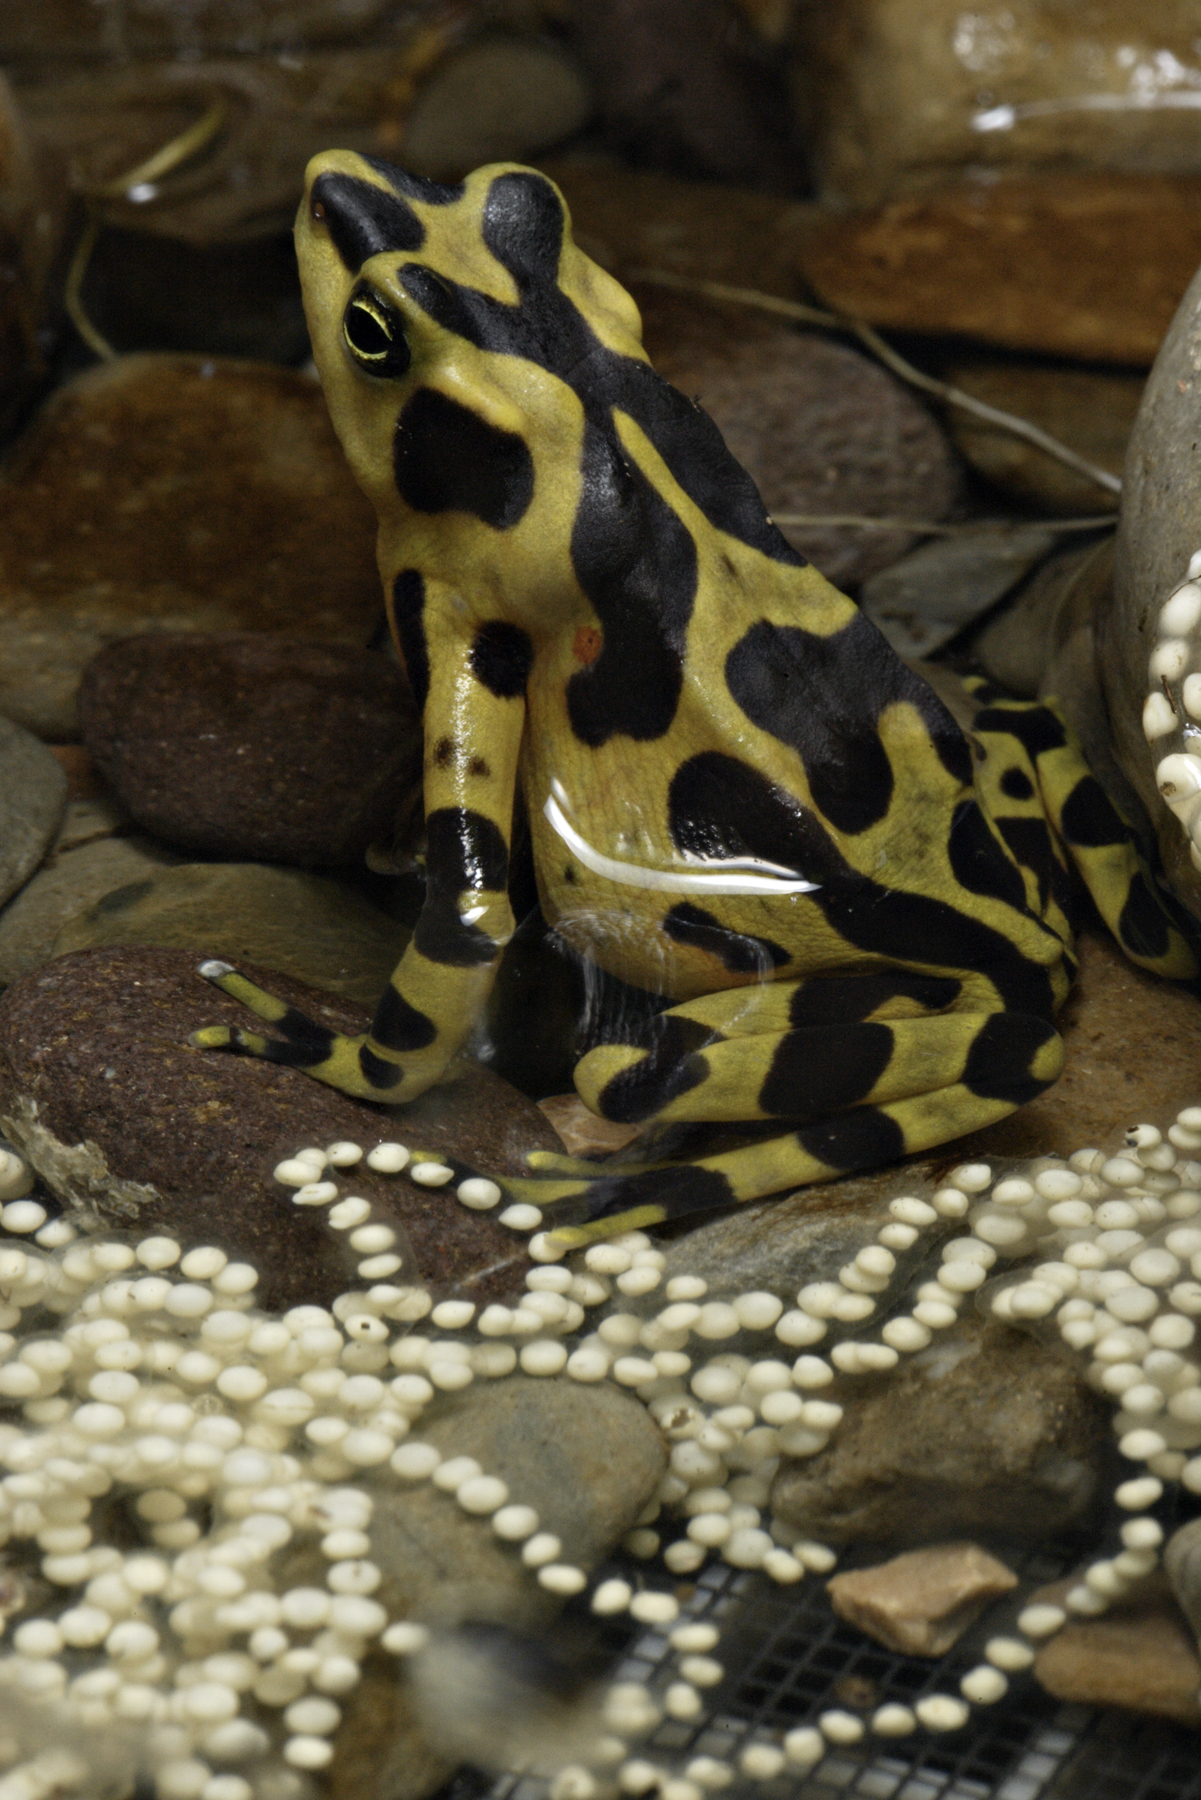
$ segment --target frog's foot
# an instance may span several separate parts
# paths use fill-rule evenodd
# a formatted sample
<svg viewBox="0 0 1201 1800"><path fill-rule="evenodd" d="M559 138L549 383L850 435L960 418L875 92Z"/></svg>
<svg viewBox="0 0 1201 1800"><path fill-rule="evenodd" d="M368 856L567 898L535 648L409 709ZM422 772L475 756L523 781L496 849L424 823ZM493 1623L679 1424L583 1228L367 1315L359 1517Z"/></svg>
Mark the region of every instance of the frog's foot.
<svg viewBox="0 0 1201 1800"><path fill-rule="evenodd" d="M210 1026L191 1033L189 1043L200 1050L222 1049L299 1069L352 1096L381 1100L401 1084L405 1074L398 1065L384 1060L373 1051L365 1034L353 1038L332 1031L258 986L230 964L215 960L202 963L197 972L253 1013L272 1024L278 1035L268 1036L236 1026Z"/></svg>

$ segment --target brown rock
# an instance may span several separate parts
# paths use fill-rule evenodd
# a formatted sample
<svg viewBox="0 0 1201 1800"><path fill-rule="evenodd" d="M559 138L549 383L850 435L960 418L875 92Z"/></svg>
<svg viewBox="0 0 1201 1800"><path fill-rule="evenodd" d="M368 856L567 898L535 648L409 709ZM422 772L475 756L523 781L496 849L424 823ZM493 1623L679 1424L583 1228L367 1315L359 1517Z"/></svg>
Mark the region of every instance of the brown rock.
<svg viewBox="0 0 1201 1800"><path fill-rule="evenodd" d="M262 1304L280 1309L302 1302L324 1303L353 1282L354 1261L310 1209L298 1209L271 1173L276 1162L303 1145L350 1139L366 1146L394 1138L434 1155L457 1157L484 1171L519 1173L526 1150L559 1148L543 1116L511 1088L474 1064L405 1108L383 1108L350 1099L294 1070L265 1062L190 1049L187 1035L205 1024L246 1024L247 1013L196 974L196 958L188 952L145 949L91 951L60 959L16 983L0 999L0 1130L13 1139L64 1203L91 1208L107 1227L178 1232L188 1241L214 1241L260 1268ZM361 1193L410 1246L417 1270L432 1286L461 1288L480 1301L518 1288L526 1265L523 1245L488 1215L466 1211L448 1194L359 1167L349 1191ZM246 970L278 995L336 1030L361 1031L367 1015L346 1002L273 972Z"/></svg>
<svg viewBox="0 0 1201 1800"><path fill-rule="evenodd" d="M886 1647L906 1655L938 1657L951 1648L991 1601L1017 1586L1018 1576L976 1544L964 1542L934 1546L898 1556L881 1565L838 1573L826 1584L835 1613Z"/></svg>
<svg viewBox="0 0 1201 1800"><path fill-rule="evenodd" d="M920 197L897 200L874 212L833 218L807 235L800 250L801 271L828 305L892 330L957 333L1013 349L1146 367L1150 364L1201 254L1201 179L1194 177L1047 174L1036 180L1013 177L991 183L961 182Z"/></svg>
<svg viewBox="0 0 1201 1800"><path fill-rule="evenodd" d="M86 669L79 698L82 731L96 765L137 824L169 843L207 855L301 866L361 865L368 845L390 833L400 808L421 779L421 727L407 682L396 664L379 651L266 634L145 635L111 644Z"/></svg>
<svg viewBox="0 0 1201 1800"><path fill-rule="evenodd" d="M46 371L44 334L50 322L49 291L53 269L60 254L66 222L66 195L62 169L52 160L36 153L6 77L0 74L0 430L8 432Z"/></svg>
<svg viewBox="0 0 1201 1800"><path fill-rule="evenodd" d="M699 301L648 287L638 289L647 350L660 373L709 411L737 459L747 468L788 539L837 586L855 586L896 560L915 540L913 533L806 526L794 521L799 516L841 514L942 519L961 496L961 479L955 457L938 423L914 395L872 360L825 336L785 328L751 311Z"/></svg>
<svg viewBox="0 0 1201 1800"><path fill-rule="evenodd" d="M1174 1600L1165 1574L1159 1570L1139 1581L1101 1617L1070 1621L1037 1652L1033 1672L1045 1690L1062 1701L1132 1709L1194 1726L1201 1724L1201 1705L1198 1700L1201 1665L1192 1633ZM1045 1602L1061 1605L1071 1579L1034 1591L1028 1603Z"/></svg>
<svg viewBox="0 0 1201 1800"><path fill-rule="evenodd" d="M945 378L973 398L1027 420L1100 467L1120 478L1126 448L1145 384L1139 375L977 359L949 367ZM946 419L956 446L969 463L1006 494L1057 515L1098 514L1117 510L1119 496L1021 439L995 429L960 408L949 407Z"/></svg>
<svg viewBox="0 0 1201 1800"><path fill-rule="evenodd" d="M103 61L158 54L195 56L198 50L246 52L257 48L294 50L297 45L353 36L377 23L388 12L388 0L348 0L347 5L326 0L213 0L199 0L182 15L173 8L139 7L116 22L86 0L54 0L38 8L18 8L5 13L0 31L0 56L7 62L71 59Z"/></svg>
<svg viewBox="0 0 1201 1800"><path fill-rule="evenodd" d="M1196 80L1195 15L1177 0L1144 0L1133 10L1120 0L1084 7L1047 0L1022 0L1003 9L964 10L957 0L846 0L834 10L808 1L795 9L796 96L820 185L842 203L862 204L942 178L966 166L988 172L1016 167L1196 171L1199 153L1187 97Z"/></svg>
<svg viewBox="0 0 1201 1800"><path fill-rule="evenodd" d="M195 960L212 957L270 967L374 1009L404 948L408 932L349 883L259 863L196 863L164 868L145 867L68 917L52 943L54 956L109 946L150 946L191 951Z"/></svg>
<svg viewBox="0 0 1201 1800"><path fill-rule="evenodd" d="M573 0L574 37L596 88L605 137L624 155L662 167L749 183L786 182L794 174L795 154L790 148L786 108L769 75L769 62L747 30L739 30L738 9L721 0Z"/></svg>
<svg viewBox="0 0 1201 1800"><path fill-rule="evenodd" d="M628 283L639 269L654 269L678 276L726 282L794 300L797 294L797 257L810 225L826 217L817 206L791 198L715 182L689 181L582 157L570 160L543 160L539 166L560 186L571 208L574 238L585 252ZM743 307L737 317L743 323L754 315Z"/></svg>
<svg viewBox="0 0 1201 1800"><path fill-rule="evenodd" d="M593 108L592 93L582 70L563 50L547 43L505 36L469 44L446 59L422 84L405 125L398 155L405 167L436 178L457 180L478 166L494 161L531 159L548 146L560 143L586 124Z"/></svg>
<svg viewBox="0 0 1201 1800"><path fill-rule="evenodd" d="M1095 1502L1109 1444L1109 1410L1085 1385L1068 1357L1028 1335L971 1316L885 1378L843 1385L835 1395L846 1411L832 1443L813 1457L783 1463L772 1490L772 1513L805 1535L832 1543L937 1543L965 1535L1034 1544L1087 1516Z"/></svg>
<svg viewBox="0 0 1201 1800"><path fill-rule="evenodd" d="M380 616L371 509L355 486L333 433L318 384L299 372L279 367L176 356L135 356L100 366L59 389L23 438L0 483L0 532L6 549L0 588L0 684L4 678L6 633L41 634L41 666L58 665L60 698L101 641L148 630L271 630L348 644L366 642ZM17 668L27 665L27 647L17 652Z"/></svg>

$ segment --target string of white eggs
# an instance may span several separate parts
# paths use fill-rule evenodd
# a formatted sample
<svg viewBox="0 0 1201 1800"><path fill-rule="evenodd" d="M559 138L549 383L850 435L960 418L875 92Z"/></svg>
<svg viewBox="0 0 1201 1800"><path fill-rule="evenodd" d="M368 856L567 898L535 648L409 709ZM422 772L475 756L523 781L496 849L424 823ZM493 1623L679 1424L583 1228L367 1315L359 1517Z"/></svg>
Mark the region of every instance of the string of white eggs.
<svg viewBox="0 0 1201 1800"><path fill-rule="evenodd" d="M1148 743L1160 749L1167 738L1175 737L1178 748L1161 757L1154 772L1160 794L1181 825L1189 841L1191 861L1201 870L1201 669L1188 670L1194 658L1193 634L1201 620L1201 550L1190 558L1186 575L1161 608L1156 622L1157 640L1151 653L1148 668L1150 690L1143 707L1142 724Z"/></svg>
<svg viewBox="0 0 1201 1800"><path fill-rule="evenodd" d="M1066 1341L1095 1347L1090 1375L1108 1392L1122 1392L1121 1450L1147 1462L1149 1474L1120 1485L1118 1502L1138 1514L1156 1502L1166 1477L1201 1488L1201 1459L1186 1460L1184 1449L1201 1442L1196 1417L1198 1373L1183 1353L1191 1344L1201 1284L1179 1279L1186 1259L1201 1258L1201 1231L1180 1223L1201 1210L1201 1165L1183 1158L1201 1147L1201 1108L1182 1112L1164 1142L1152 1127L1139 1127L1128 1139L1133 1155L1107 1160L1091 1150L1071 1158L1071 1167L1048 1162L1025 1175L994 1182L986 1165L966 1165L928 1202L907 1196L892 1202L889 1221L837 1280L808 1285L788 1312L775 1295L743 1294L728 1302L705 1300L706 1284L694 1276L663 1281L663 1256L639 1232L592 1248L576 1271L544 1264L527 1273L527 1295L513 1308L484 1308L474 1320L482 1341L392 1336L387 1321L409 1326L425 1317L440 1331L463 1331L477 1310L467 1301L433 1302L419 1289L378 1285L335 1301L334 1314L298 1307L284 1321L247 1322L254 1273L211 1246L185 1253L172 1239L149 1239L136 1246L93 1240L17 1269L21 1250L2 1251L7 1325L24 1307L49 1304L54 1311L104 1313L89 1319L87 1398L71 1412L59 1395L64 1344L27 1342L0 1367L0 1393L20 1402L30 1425L60 1429L67 1414L79 1437L80 1411L110 1469L136 1488L155 1544L190 1547L200 1535L181 1495L162 1485L164 1444L153 1439L186 1432L190 1438L197 1421L162 1392L152 1397L155 1430L130 1462L119 1403L145 1405L127 1386L138 1353L149 1374L169 1372L218 1395L228 1425L239 1425L237 1444L281 1456L299 1428L313 1453L304 1469L310 1488L386 1461L406 1481L430 1479L520 1551L542 1585L567 1597L587 1585L584 1572L561 1560L561 1545L472 1458L442 1457L433 1447L403 1438L439 1388L453 1390L482 1375L564 1372L579 1381L613 1379L646 1400L673 1446L659 1501L687 1519L686 1531L663 1549L669 1570L682 1575L698 1568L713 1549L738 1568L762 1568L773 1580L798 1581L808 1569L828 1569L835 1560L827 1547L800 1542L777 1524L762 1530L761 1509L780 1453L812 1455L828 1442L842 1409L812 1394L844 1374L892 1366L957 1318L963 1298L985 1286L996 1257L1026 1253L1052 1235L1063 1260L1039 1264L991 1292L991 1305L1001 1315L1038 1321L1054 1311ZM703 1716L702 1689L720 1677L714 1626L683 1623L671 1634L681 1664L659 1704L637 1683L610 1693L601 1768L574 1766L559 1772L559 1800L584 1800L615 1762L618 1786L631 1793L671 1785L667 1800L686 1800L729 1776L695 1757L682 1773L627 1754L666 1712L679 1720ZM867 1720L836 1709L782 1741L747 1744L739 1763L744 1775L765 1779L785 1766L811 1765L830 1745L851 1743L870 1731L892 1737L922 1727L955 1730L967 1718L967 1705L1000 1699L1008 1674L1032 1661L1036 1642L1064 1622L1063 1608L1026 1608L1015 1636L993 1639L961 1695L927 1695L914 1708L886 1705ZM42 1542L36 1516L14 1521L44 1549L43 1573L61 1584L88 1581L81 1613L67 1632L98 1631L109 1663L70 1683L69 1696L86 1710L108 1702L84 1690L93 1676L116 1677L117 1716L135 1717L159 1651L145 1648L140 1620L86 1618L105 1610L93 1589L120 1553L94 1550L107 1567L90 1576L80 1562L78 1515L64 1526L54 1514L55 1501L77 1514L88 1480L79 1493L60 1491L62 1471L56 1466ZM255 1626L247 1641L256 1699L283 1706L290 1733L283 1750L292 1767L323 1767L340 1709L320 1693L312 1707L304 1697L304 1675L316 1685L358 1678L346 1618L331 1641L281 1648L281 1624ZM877 1342L836 1343L828 1360L810 1353L832 1324L865 1321L889 1288L897 1254L912 1249L925 1229L967 1216L973 1234L945 1244L938 1281L922 1284L910 1313L887 1321ZM165 1800L245 1800L262 1787L244 1776L217 1773L177 1738L155 1739L151 1759ZM1093 1613L1156 1560L1158 1526L1148 1518L1131 1518L1118 1556L1094 1565L1067 1598L1070 1612ZM66 1691L67 1673L22 1666L54 1663L52 1620L17 1627L16 1656L0 1665L4 1680L53 1697ZM370 1499L362 1490L342 1490L338 1505L357 1513L344 1531L327 1531L328 1551L361 1565L338 1578L369 1584L379 1577L366 1559ZM708 1345L739 1332L771 1330L782 1345L803 1351L792 1365L717 1352L697 1370L683 1348L691 1335ZM198 1664L212 1679L197 1681L187 1636L200 1622L229 1636L231 1619L248 1620L208 1601L208 1614L171 1610L172 1627L184 1630L184 1686L238 1689L220 1678L220 1647ZM677 1604L670 1594L634 1590L629 1582L603 1582L591 1599L598 1613L626 1610L642 1621L669 1624ZM560 1337L579 1328L585 1308L603 1306L613 1288L642 1299L663 1285L668 1306L650 1318L618 1310L570 1352ZM288 1626L330 1636L324 1599L265 1595ZM319 1166L347 1167L362 1159L359 1146L304 1151L279 1173L311 1176ZM398 1654L419 1647L423 1629L372 1611L376 1633ZM45 1238L45 1211L27 1200L5 1207L0 1224ZM219 1516L236 1490L264 1479L279 1488L279 1470L229 1468ZM178 1333L136 1344L123 1320L132 1312ZM294 1196L302 1205L342 1202L335 1184L304 1181ZM409 1160L402 1146L380 1145L366 1159L374 1169L398 1173ZM626 1542L635 1555L654 1556L661 1537L645 1521ZM0 1487L6 1503L10 1481L21 1484L24 1442L0 1447L4 1464L18 1466ZM334 1225L356 1233L370 1216L361 1201ZM167 1581L185 1586L198 1572L185 1564L185 1547ZM137 1583L149 1570L134 1571L119 1599L137 1609ZM190 1704L230 1707L229 1695L198 1692ZM390 1362L401 1371L387 1393L375 1372ZM28 1771L11 1793L45 1791ZM68 1462L45 1445L39 1466ZM218 1724L195 1717L210 1744ZM261 1670L254 1654L274 1652L272 1668ZM213 1418L195 1435L211 1446ZM304 1373L292 1391L271 1384ZM110 1646L113 1631L140 1626ZM178 1283L160 1273L179 1262ZM430 1167L440 1185L452 1171ZM135 1264L150 1272L120 1279Z"/></svg>

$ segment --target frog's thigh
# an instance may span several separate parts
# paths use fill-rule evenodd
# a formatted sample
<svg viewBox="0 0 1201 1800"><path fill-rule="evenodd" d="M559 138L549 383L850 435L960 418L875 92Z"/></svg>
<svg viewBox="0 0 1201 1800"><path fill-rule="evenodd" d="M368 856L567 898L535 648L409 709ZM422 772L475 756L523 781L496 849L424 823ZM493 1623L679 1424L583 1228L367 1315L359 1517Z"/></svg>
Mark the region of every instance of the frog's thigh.
<svg viewBox="0 0 1201 1800"><path fill-rule="evenodd" d="M1058 1061L1048 1059L1048 1045L1060 1042L1048 1022L1030 1015L971 1012L808 1026L729 1038L673 1010L657 1017L642 1046L599 1046L583 1059L574 1077L584 1101L603 1117L628 1124L646 1121L727 1121L790 1118L820 1119L861 1106L874 1106L960 1087L964 1123L953 1125L951 1135L978 1123L973 1099L1017 1106L1041 1091L1058 1071Z"/></svg>

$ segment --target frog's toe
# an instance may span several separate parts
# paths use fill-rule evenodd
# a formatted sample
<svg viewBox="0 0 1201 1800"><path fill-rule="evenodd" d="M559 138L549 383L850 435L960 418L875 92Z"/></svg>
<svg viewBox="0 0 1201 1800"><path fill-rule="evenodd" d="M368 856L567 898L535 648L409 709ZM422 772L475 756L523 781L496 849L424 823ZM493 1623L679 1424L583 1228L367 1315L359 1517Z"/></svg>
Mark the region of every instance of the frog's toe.
<svg viewBox="0 0 1201 1800"><path fill-rule="evenodd" d="M540 1173L595 1177L599 1166L594 1162L562 1152L535 1150L526 1154L525 1160L528 1167Z"/></svg>

